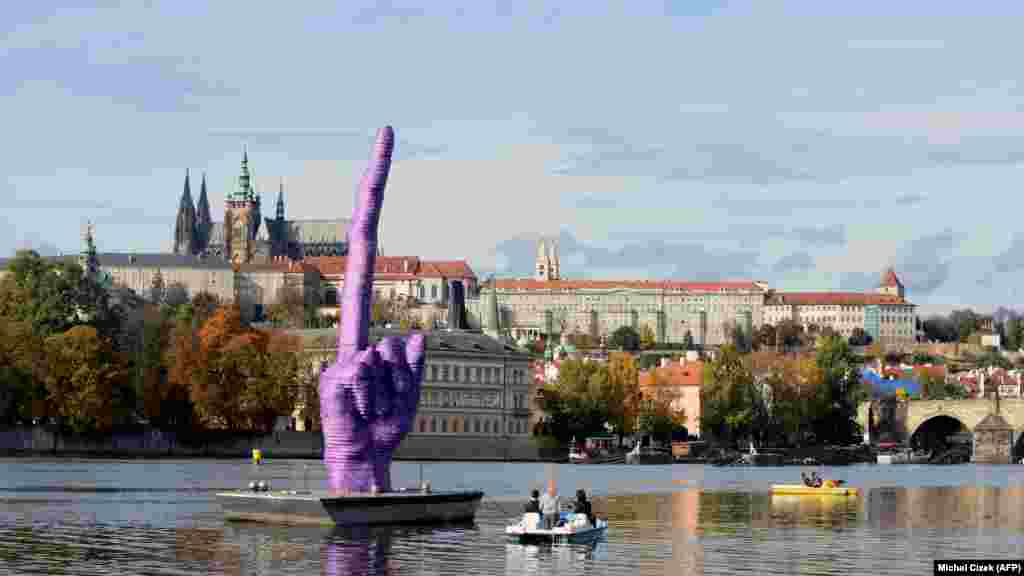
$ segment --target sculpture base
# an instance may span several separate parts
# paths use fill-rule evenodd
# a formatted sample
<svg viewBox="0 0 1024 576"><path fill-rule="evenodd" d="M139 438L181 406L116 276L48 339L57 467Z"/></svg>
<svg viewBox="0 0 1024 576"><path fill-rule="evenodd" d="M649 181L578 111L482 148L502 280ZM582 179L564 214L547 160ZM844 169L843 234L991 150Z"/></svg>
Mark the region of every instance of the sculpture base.
<svg viewBox="0 0 1024 576"><path fill-rule="evenodd" d="M288 491L266 492L237 491L215 494L227 520L290 524L310 524L344 526L450 523L473 520L483 496L482 491L460 492L437 492L403 491L383 493L342 495L319 491Z"/></svg>

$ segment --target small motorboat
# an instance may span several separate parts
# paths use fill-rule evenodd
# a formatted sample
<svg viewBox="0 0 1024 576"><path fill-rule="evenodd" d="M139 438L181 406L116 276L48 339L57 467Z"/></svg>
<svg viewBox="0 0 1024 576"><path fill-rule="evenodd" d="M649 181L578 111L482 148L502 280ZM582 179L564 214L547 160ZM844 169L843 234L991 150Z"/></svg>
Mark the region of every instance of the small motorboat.
<svg viewBox="0 0 1024 576"><path fill-rule="evenodd" d="M508 536L522 542L579 543L592 542L605 535L607 531L607 520L595 518L596 524L591 524L585 515L562 512L560 516L560 522L553 529L544 529L540 527L540 515L535 513L524 514L521 520L516 524L506 527L505 532Z"/></svg>
<svg viewBox="0 0 1024 576"><path fill-rule="evenodd" d="M817 496L856 496L859 491L855 488L842 486L834 487L823 486L819 487L814 487L798 484L793 485L773 485L771 492L775 495Z"/></svg>

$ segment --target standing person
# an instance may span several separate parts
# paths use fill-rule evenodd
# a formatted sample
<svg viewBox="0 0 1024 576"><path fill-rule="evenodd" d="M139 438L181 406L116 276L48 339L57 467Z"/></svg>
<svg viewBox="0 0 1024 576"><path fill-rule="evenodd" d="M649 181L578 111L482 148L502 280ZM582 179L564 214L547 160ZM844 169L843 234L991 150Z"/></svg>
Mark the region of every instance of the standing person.
<svg viewBox="0 0 1024 576"><path fill-rule="evenodd" d="M559 500L556 489L555 481L553 479L549 481L547 492L540 497L540 505L545 529L550 529L554 527L557 522L559 514Z"/></svg>

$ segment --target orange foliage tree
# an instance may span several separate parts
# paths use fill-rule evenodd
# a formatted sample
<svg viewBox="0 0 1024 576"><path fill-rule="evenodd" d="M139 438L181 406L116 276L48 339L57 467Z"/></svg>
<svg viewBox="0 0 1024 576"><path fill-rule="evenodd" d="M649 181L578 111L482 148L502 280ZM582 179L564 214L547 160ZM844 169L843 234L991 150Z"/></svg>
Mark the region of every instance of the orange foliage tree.
<svg viewBox="0 0 1024 576"><path fill-rule="evenodd" d="M301 366L301 340L283 333L257 330L243 324L239 307L235 305L218 308L195 334L181 326L173 341L173 358L170 364L169 379L174 385L184 387L202 425L208 428L271 430L277 417L289 415L295 406L303 380Z"/></svg>

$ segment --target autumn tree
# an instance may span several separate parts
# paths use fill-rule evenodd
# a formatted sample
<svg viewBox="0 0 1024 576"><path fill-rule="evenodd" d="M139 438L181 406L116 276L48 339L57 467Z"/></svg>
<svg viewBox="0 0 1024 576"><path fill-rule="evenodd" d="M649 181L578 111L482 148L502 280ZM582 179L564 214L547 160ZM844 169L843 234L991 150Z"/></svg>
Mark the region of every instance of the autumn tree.
<svg viewBox="0 0 1024 576"><path fill-rule="evenodd" d="M45 385L45 370L46 354L43 338L36 333L29 322L12 320L0 316L0 420L8 425L20 422L30 422L35 418L44 418L51 414L47 389Z"/></svg>
<svg viewBox="0 0 1024 576"><path fill-rule="evenodd" d="M48 337L46 341L46 387L55 412L68 427L77 432L102 431L110 430L120 420L130 415L134 407L134 398L129 391L127 373L124 363L113 350L108 340L100 336L95 328L88 326L77 326L64 333Z"/></svg>
<svg viewBox="0 0 1024 576"><path fill-rule="evenodd" d="M609 356L607 367L610 389L604 398L609 404L609 421L619 432L620 436L635 433L636 419L640 411L642 397L639 387L639 368L633 355L625 352L611 352Z"/></svg>

